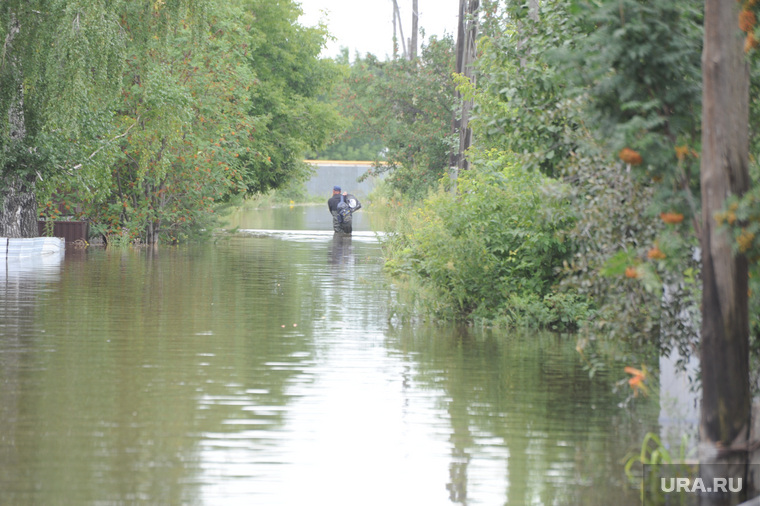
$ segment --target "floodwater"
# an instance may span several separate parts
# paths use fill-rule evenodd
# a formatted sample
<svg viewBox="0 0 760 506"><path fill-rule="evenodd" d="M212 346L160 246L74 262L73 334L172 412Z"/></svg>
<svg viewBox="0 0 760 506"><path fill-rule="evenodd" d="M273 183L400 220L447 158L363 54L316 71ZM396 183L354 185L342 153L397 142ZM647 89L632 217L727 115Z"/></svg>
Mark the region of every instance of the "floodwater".
<svg viewBox="0 0 760 506"><path fill-rule="evenodd" d="M0 281L0 505L122 505L448 505L632 505L639 504L638 492L627 485L622 463L628 451L638 449L646 431L657 430L657 403L653 398L622 407L626 393L613 391L620 374L588 376L575 350L575 339L551 334L497 331L401 322L389 317L397 294L382 274L379 242L370 229L370 213L357 217L353 238L334 238L325 206L237 213L231 220L241 233L208 245L146 249L69 251L61 262L8 264Z"/></svg>

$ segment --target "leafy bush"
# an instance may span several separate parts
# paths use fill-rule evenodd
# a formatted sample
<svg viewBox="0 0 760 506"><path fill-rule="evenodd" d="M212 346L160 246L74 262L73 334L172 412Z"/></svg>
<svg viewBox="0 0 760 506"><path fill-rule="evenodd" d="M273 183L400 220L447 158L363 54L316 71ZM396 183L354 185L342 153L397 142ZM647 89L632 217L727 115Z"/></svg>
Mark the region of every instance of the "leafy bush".
<svg viewBox="0 0 760 506"><path fill-rule="evenodd" d="M585 332L628 349L636 349L646 342L663 351L674 345L685 349L698 330L698 263L693 259L697 242L693 227L699 216L699 136L701 13L697 0L650 2L631 0L591 2L584 0L543 3L535 20L523 3L506 4L503 11L486 19L478 67L475 126L477 143L517 152L521 164L562 179L575 221L564 237L575 247L562 272L561 291L593 302L595 310ZM540 319L549 315L535 311L534 297L515 299L510 313Z"/></svg>
<svg viewBox="0 0 760 506"><path fill-rule="evenodd" d="M593 309L587 298L571 293L558 293L552 292L542 297L535 293L512 294L503 306L499 314L494 318L493 323L497 326L508 327L543 328L560 331L576 331L593 313Z"/></svg>
<svg viewBox="0 0 760 506"><path fill-rule="evenodd" d="M556 272L570 253L570 245L558 232L573 225L565 202L551 190L554 182L538 173L526 171L514 165L504 153L490 152L483 164L459 177L456 195L443 188L428 197L421 207L410 213L400 224L400 230L386 245L390 257L386 265L391 274L413 279L425 289L425 297L434 297L437 303L427 305L439 317L465 318L472 317L492 319L510 310L510 301L529 294L541 300L556 287ZM551 323L551 317L539 318L542 323Z"/></svg>

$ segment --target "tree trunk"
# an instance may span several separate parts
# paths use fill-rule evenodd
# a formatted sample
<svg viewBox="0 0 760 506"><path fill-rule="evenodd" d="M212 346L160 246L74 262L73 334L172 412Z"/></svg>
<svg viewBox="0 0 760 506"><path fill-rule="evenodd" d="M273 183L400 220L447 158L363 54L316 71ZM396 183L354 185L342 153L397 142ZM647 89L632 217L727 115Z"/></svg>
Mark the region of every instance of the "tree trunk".
<svg viewBox="0 0 760 506"><path fill-rule="evenodd" d="M706 0L704 18L702 144L701 177L702 209L702 244L703 282L701 344L702 399L700 433L700 472L705 483L712 483L712 476L745 478L750 419L749 363L748 272L747 258L733 253L731 235L719 229L714 218L715 213L724 209L726 199L732 195L742 195L749 187L748 160L748 125L749 69L743 50L743 40L737 35L738 3L724 0ZM732 504L731 499L713 494L703 497L702 504L719 505Z"/></svg>
<svg viewBox="0 0 760 506"><path fill-rule="evenodd" d="M404 37L403 32L400 13L397 0L393 0L393 3L395 15L395 19L398 23L400 37L402 48L402 57L405 58L407 57L406 44Z"/></svg>
<svg viewBox="0 0 760 506"><path fill-rule="evenodd" d="M9 178L5 178L0 196L2 203L0 210L0 237L20 238L25 237L35 237L39 236L37 224L37 204L34 192L29 190L16 178L9 181Z"/></svg>
<svg viewBox="0 0 760 506"><path fill-rule="evenodd" d="M464 75L474 84L473 64L476 56L476 42L478 25L477 20L479 5L479 0L460 0L458 30L456 48L456 73ZM468 126L473 104L472 100L462 100L461 94L457 91L456 98L462 102L459 110L454 112L454 117L452 121L452 128L454 132L459 134L459 144L458 151L450 156L451 176L452 180L456 180L458 172L469 168L469 164L464 154L472 143L472 129Z"/></svg>
<svg viewBox="0 0 760 506"><path fill-rule="evenodd" d="M0 167L1 176L0 181L0 237L38 237L37 220L37 206L34 191L34 178L29 181L25 181L23 176L16 174L14 167ZM16 17L11 13L8 33L4 42L5 57L10 75L15 83L11 90L10 105L8 112L9 132L8 144L12 151L23 151L26 134L26 128L24 112L23 79L23 72L19 61L14 52L14 40L20 29L20 25Z"/></svg>
<svg viewBox="0 0 760 506"><path fill-rule="evenodd" d="M398 49L397 26L397 14L396 7L394 1L393 6L393 51L392 55L394 59L398 57Z"/></svg>
<svg viewBox="0 0 760 506"><path fill-rule="evenodd" d="M540 8L539 0L529 0L529 18L535 22L539 22L539 6Z"/></svg>
<svg viewBox="0 0 760 506"><path fill-rule="evenodd" d="M410 45L410 60L415 60L417 56L418 36L418 0L413 0L413 5L412 9L413 13L412 22L412 29Z"/></svg>
<svg viewBox="0 0 760 506"><path fill-rule="evenodd" d="M537 23L540 18L540 4L539 0L529 0L528 7L528 18ZM528 43L529 38L529 34L524 34L525 29L521 22L518 25L518 31L522 36L518 39L517 46L518 50ZM527 57L523 56L520 60L520 68L527 66ZM528 53L530 53L530 48L528 48Z"/></svg>

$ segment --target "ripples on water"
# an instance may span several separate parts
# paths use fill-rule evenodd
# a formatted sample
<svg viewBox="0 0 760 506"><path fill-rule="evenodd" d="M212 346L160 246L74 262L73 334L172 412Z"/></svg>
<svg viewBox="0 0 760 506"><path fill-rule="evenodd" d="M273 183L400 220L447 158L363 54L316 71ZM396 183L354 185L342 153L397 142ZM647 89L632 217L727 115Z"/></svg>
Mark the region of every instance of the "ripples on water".
<svg viewBox="0 0 760 506"><path fill-rule="evenodd" d="M6 271L0 285L0 375L3 387L0 397L0 504L259 504L263 505L348 504L438 505L449 504L638 504L636 492L625 487L621 459L657 421L651 410L623 411L607 379L590 380L578 361L573 340L545 334L523 335L391 322L386 315L395 293L382 277L379 245L373 234L359 229L352 239L334 239L331 233L290 230L267 232L252 226L235 238L200 247L162 248L157 251L70 251L62 264Z"/></svg>

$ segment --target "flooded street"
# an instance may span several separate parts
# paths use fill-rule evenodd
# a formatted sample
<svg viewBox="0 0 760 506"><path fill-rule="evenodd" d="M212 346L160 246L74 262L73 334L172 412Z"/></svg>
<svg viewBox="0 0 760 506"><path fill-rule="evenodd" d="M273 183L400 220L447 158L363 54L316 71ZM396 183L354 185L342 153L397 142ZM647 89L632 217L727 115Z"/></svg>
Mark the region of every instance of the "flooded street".
<svg viewBox="0 0 760 506"><path fill-rule="evenodd" d="M623 468L626 452L637 449L647 431L658 431L658 400L641 401L632 408L619 407L627 392L614 393L613 384L621 375L589 377L575 350L575 338L546 333L501 331L404 323L388 316L397 295L383 275L380 246L366 212L358 213L353 238L333 238L326 205L255 211L232 216L231 227L239 227L239 234L210 244L148 249L69 251L61 263L7 266L0 288L0 505L54 504L333 505L637 505L639 493L627 486Z"/></svg>

